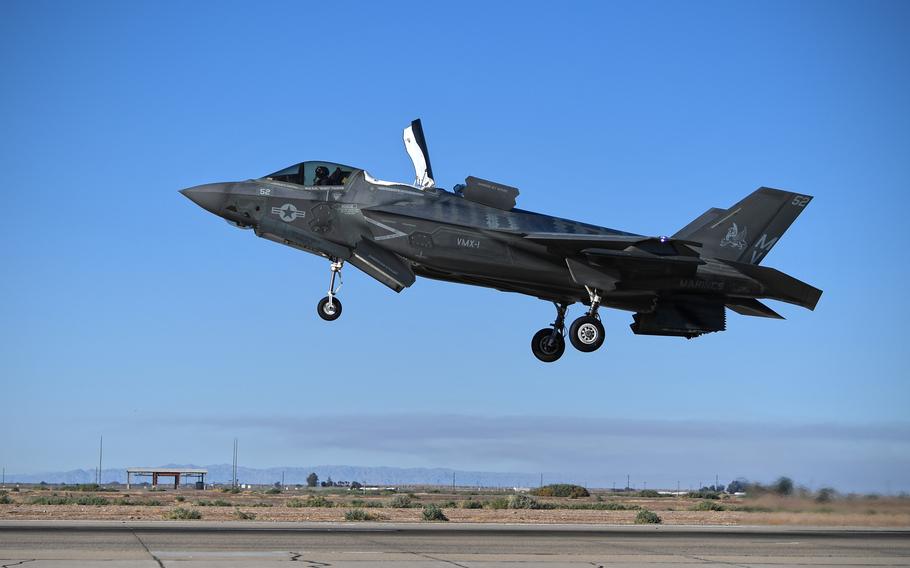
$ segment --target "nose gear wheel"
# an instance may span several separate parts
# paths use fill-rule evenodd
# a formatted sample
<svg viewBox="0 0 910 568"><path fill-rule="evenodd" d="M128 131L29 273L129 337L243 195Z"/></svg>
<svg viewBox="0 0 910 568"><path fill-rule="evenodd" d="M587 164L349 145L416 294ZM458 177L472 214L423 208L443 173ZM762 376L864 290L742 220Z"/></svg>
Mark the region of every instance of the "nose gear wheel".
<svg viewBox="0 0 910 568"><path fill-rule="evenodd" d="M336 296L343 285L341 273L344 262L334 258L330 267L331 273L331 277L328 295L319 301L317 305L317 312L320 318L327 321L333 321L340 317L342 310L342 305L340 301ZM336 274L340 283L337 288L335 286Z"/></svg>

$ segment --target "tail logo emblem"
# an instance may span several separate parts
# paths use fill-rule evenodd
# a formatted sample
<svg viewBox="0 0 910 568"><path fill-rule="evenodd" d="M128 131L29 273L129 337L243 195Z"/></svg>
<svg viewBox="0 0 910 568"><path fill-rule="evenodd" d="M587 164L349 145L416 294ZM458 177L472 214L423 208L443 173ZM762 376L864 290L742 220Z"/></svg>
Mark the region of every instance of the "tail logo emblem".
<svg viewBox="0 0 910 568"><path fill-rule="evenodd" d="M728 230L724 238L720 242L720 247L730 247L742 250L746 248L747 242L746 244L747 228L744 226L741 231L735 221Z"/></svg>

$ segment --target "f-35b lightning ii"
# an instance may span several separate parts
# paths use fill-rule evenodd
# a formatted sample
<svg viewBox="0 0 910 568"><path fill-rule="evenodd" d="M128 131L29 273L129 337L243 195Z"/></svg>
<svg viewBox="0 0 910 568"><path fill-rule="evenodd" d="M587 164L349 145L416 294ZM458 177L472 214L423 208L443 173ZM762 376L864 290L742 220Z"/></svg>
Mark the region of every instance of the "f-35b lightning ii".
<svg viewBox="0 0 910 568"><path fill-rule="evenodd" d="M517 188L470 176L451 191L436 187L421 123L416 119L404 132L405 147L415 167L416 179L413 184L380 181L363 169L322 161L304 161L258 179L196 186L180 191L189 199L237 227L254 230L255 235L329 259L331 278L327 296L318 302L317 313L324 320L333 321L343 313L336 282L346 261L398 293L413 284L418 276L524 294L552 302L556 307L555 322L533 335L531 350L540 361L554 362L565 352L565 334L578 351L593 352L605 342L599 309L604 306L633 312L633 333L691 338L725 329L725 309L744 315L784 319L758 299L774 299L814 310L822 291L760 263L810 201L812 196L762 187L727 209L711 208L671 236L645 236L516 209ZM565 329L567 308L577 302L587 306L587 312Z"/></svg>

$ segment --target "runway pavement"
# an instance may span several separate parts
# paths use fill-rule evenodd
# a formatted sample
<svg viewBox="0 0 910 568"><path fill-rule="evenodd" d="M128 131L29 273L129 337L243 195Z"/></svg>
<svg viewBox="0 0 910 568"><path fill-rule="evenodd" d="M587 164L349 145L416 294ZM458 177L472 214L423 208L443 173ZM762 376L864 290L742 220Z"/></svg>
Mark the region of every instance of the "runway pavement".
<svg viewBox="0 0 910 568"><path fill-rule="evenodd" d="M0 521L0 567L36 568L53 567L155 568L227 566L235 568L259 566L272 567L284 562L313 567L445 567L484 568L524 566L534 567L619 566L627 567L680 565L751 566L910 566L910 530L820 529L768 527L729 527L425 524L345 523L82 522L78 521Z"/></svg>

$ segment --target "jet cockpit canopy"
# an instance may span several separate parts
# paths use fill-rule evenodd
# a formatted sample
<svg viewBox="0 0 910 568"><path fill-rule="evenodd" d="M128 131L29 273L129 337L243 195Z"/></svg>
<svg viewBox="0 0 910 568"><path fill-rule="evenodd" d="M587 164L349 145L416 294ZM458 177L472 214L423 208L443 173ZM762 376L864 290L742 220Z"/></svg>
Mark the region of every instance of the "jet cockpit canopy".
<svg viewBox="0 0 910 568"><path fill-rule="evenodd" d="M306 161L288 167L268 175L263 178L291 183L303 186L343 186L348 179L360 169L338 163L319 161Z"/></svg>

